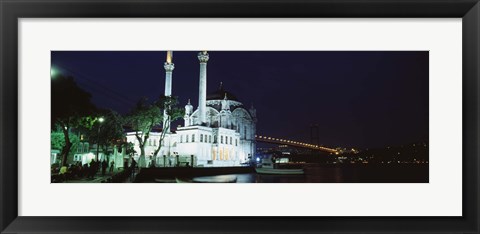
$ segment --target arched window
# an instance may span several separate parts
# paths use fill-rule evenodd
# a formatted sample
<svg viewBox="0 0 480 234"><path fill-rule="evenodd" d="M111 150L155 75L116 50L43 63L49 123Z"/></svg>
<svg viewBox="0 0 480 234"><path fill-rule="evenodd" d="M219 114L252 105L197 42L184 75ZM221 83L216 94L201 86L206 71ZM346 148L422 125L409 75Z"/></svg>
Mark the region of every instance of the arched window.
<svg viewBox="0 0 480 234"><path fill-rule="evenodd" d="M192 142L195 142L195 134L192 134Z"/></svg>
<svg viewBox="0 0 480 234"><path fill-rule="evenodd" d="M238 139L235 139L235 146L238 146Z"/></svg>
<svg viewBox="0 0 480 234"><path fill-rule="evenodd" d="M223 136L221 136L221 142L219 143L223 144Z"/></svg>
<svg viewBox="0 0 480 234"><path fill-rule="evenodd" d="M183 135L180 135L180 143L183 143Z"/></svg>
<svg viewBox="0 0 480 234"><path fill-rule="evenodd" d="M203 134L200 134L200 142L203 142Z"/></svg>
<svg viewBox="0 0 480 234"><path fill-rule="evenodd" d="M76 148L76 153L83 153L83 144L81 141L78 145L77 150Z"/></svg>
<svg viewBox="0 0 480 234"><path fill-rule="evenodd" d="M230 145L234 144L232 142L232 137L230 137Z"/></svg>
<svg viewBox="0 0 480 234"><path fill-rule="evenodd" d="M214 143L217 143L217 136L215 134L214 139Z"/></svg>
<svg viewBox="0 0 480 234"><path fill-rule="evenodd" d="M186 135L186 143L190 142L189 141L189 135Z"/></svg>
<svg viewBox="0 0 480 234"><path fill-rule="evenodd" d="M211 135L209 135L208 138L209 138L208 142L211 143Z"/></svg>

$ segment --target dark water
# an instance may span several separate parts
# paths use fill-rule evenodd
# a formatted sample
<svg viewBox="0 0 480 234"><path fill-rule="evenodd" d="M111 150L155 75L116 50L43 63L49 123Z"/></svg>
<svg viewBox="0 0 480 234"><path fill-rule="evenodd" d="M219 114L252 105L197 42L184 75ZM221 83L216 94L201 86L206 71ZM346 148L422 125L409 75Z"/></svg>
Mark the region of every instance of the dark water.
<svg viewBox="0 0 480 234"><path fill-rule="evenodd" d="M241 174L234 174L237 178L237 183L429 183L429 169L428 164L405 164L383 165L370 165L354 164L356 165L326 166L312 166L305 168L305 175L263 175L255 173ZM224 175L208 177L213 180L217 178L220 180L226 176Z"/></svg>

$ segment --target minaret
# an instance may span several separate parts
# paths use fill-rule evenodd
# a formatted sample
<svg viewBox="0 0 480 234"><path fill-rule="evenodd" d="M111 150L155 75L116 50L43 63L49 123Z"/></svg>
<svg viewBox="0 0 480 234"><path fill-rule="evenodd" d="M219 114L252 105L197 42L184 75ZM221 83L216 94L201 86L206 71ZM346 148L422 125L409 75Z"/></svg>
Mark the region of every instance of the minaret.
<svg viewBox="0 0 480 234"><path fill-rule="evenodd" d="M167 56L166 61L164 64L164 68L166 72L165 81L165 89L164 96L169 97L171 97L172 89L172 73L174 69L174 64L172 63L173 53L172 51L167 51ZM166 110L164 110L164 114L163 127L166 128L166 132L170 134L170 115L169 117ZM165 108L170 108L166 106Z"/></svg>
<svg viewBox="0 0 480 234"><path fill-rule="evenodd" d="M255 122L257 118L256 114L256 110L253 105L253 104L252 102L250 109L249 107L249 111L251 115L254 120Z"/></svg>
<svg viewBox="0 0 480 234"><path fill-rule="evenodd" d="M202 52L199 52L197 57L198 57L200 64L200 68L199 89L199 95L198 114L199 120L198 124L201 125L206 122L206 99L207 77L207 63L209 59L209 56L206 50Z"/></svg>

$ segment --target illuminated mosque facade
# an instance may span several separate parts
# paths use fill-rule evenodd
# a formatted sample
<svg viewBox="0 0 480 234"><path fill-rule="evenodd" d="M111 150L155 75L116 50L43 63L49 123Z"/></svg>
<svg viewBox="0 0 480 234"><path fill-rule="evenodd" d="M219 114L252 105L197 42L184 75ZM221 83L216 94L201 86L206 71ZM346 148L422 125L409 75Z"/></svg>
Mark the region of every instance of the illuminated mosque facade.
<svg viewBox="0 0 480 234"><path fill-rule="evenodd" d="M255 154L255 137L257 117L255 108L251 107L247 109L233 94L225 90L221 83L218 90L207 94L207 64L209 60L209 55L205 50L197 55L200 64L199 87L199 96L198 105L196 110L189 100L185 107L184 125L177 127L176 132L171 132L167 122L169 116L165 116L164 124L167 128L162 147L156 158L155 166L167 166L178 165L179 161L187 162L191 165L208 167L215 166L239 166L249 161ZM153 163L151 158L160 140L161 132L152 132L145 147L146 158L144 163L140 159L139 166L147 166ZM172 96L172 76L174 68L172 52L168 51L164 67L166 72L165 87L165 96ZM127 141L134 143L136 152L140 152L139 145L134 133L127 133Z"/></svg>

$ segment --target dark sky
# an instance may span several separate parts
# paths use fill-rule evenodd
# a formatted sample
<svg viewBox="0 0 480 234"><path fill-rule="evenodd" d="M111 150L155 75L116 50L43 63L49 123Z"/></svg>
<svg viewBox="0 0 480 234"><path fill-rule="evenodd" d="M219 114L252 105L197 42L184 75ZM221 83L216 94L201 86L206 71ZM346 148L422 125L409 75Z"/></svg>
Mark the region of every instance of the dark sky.
<svg viewBox="0 0 480 234"><path fill-rule="evenodd" d="M253 104L257 110L258 119L257 134L310 142L310 124L319 124L321 144L328 146L357 147L363 148L405 144L428 140L429 54L425 51L404 52L396 51L360 51L354 52L342 51L261 52L235 51L209 51L210 57L208 64L207 93L218 89L219 83L223 82L225 89L233 93L248 107ZM165 72L163 66L166 55L164 51L105 52L101 51L54 51L52 55L52 65L62 73L74 76L79 85L92 94L94 103L99 107L112 109L122 113L128 112L143 95L153 100L164 92ZM175 51L173 60L175 67L173 74L173 95L178 96L182 107L186 104L187 98L191 98L195 109L198 104L198 89L199 63L196 57L197 52Z"/></svg>

